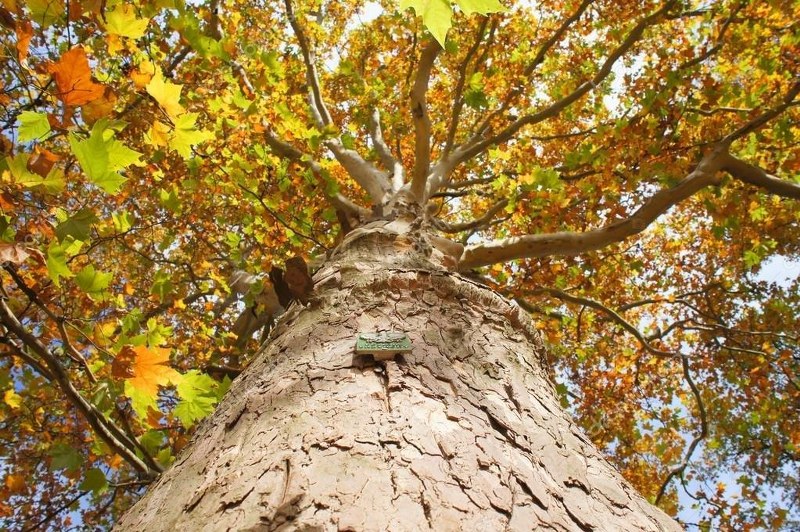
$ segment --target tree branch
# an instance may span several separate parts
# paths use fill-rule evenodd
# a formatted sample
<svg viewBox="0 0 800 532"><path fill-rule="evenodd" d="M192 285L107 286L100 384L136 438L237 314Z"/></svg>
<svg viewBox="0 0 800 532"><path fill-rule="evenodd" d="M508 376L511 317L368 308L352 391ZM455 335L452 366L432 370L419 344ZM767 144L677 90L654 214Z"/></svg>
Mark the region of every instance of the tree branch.
<svg viewBox="0 0 800 532"><path fill-rule="evenodd" d="M784 197L796 199L800 199L800 185L784 180L769 174L762 169L756 166L736 158L729 154L724 154L722 160L722 169L738 180L763 188L772 193Z"/></svg>
<svg viewBox="0 0 800 532"><path fill-rule="evenodd" d="M566 96L537 112L520 117L495 135L481 140L480 138L489 126L488 122L478 129L472 139L453 153L452 168L482 153L490 147L510 140L523 126L535 124L556 116L601 83L612 71L614 64L638 42L647 28L653 24L676 3L676 0L669 0L659 10L640 20L623 41L606 59L596 74L589 80L583 82L574 90Z"/></svg>
<svg viewBox="0 0 800 532"><path fill-rule="evenodd" d="M451 224L435 218L433 225L438 229L446 233L457 233L470 230L482 228L491 221L494 216L508 205L508 199L503 199L491 206L484 215L479 218L467 222Z"/></svg>
<svg viewBox="0 0 800 532"><path fill-rule="evenodd" d="M675 205L702 189L716 182L715 174L720 168L725 146L718 146L704 157L693 171L675 187L657 192L629 217L601 228L582 233L566 232L519 236L467 247L460 262L460 269L465 270L516 259L561 255L574 255L602 248L612 243L621 241L644 230L659 216Z"/></svg>
<svg viewBox="0 0 800 532"><path fill-rule="evenodd" d="M475 41L468 51L459 67L459 77L452 97L453 101L450 122L448 129L444 148L442 154L443 158L449 153L453 146L458 127L461 112L464 102L463 95L463 91L466 81L466 75L469 64L476 53L483 39L484 34L490 17L484 17L480 24L476 33ZM492 32L497 24L493 23Z"/></svg>
<svg viewBox="0 0 800 532"><path fill-rule="evenodd" d="M391 187L386 175L360 156L356 151L345 148L337 132L335 138L329 139L323 143L331 150L337 160L354 180L368 193L374 204L381 205L386 193ZM328 110L323 98L313 50L302 26L297 19L292 6L291 0L285 0L285 6L289 22L298 40L305 67L312 113L320 128L324 130L329 126L334 127L333 120Z"/></svg>
<svg viewBox="0 0 800 532"><path fill-rule="evenodd" d="M265 124L266 128L265 137L266 142L273 152L290 160L310 170L317 176L323 176L325 171L319 163L304 153L287 142L281 139L270 130L268 124ZM326 192L324 192L326 198L332 206L358 219L364 219L370 215L369 210L359 206L340 193L330 195Z"/></svg>
<svg viewBox="0 0 800 532"><path fill-rule="evenodd" d="M657 349L651 345L640 331L630 323L622 317L619 313L597 301L568 293L559 289L553 288L540 288L527 293L534 294L545 293L553 296L559 299L595 309L601 311L607 315L640 342L641 346L654 355L670 357L674 357L676 353Z"/></svg>
<svg viewBox="0 0 800 532"><path fill-rule="evenodd" d="M692 440L687 449L683 459L677 466L672 469L662 484L655 500L655 504L658 505L665 492L668 485L675 476L682 475L688 465L695 450L701 441L707 437L708 433L708 428L707 415L701 395L691 376L687 355L681 355L681 359L683 375L693 394L697 405L700 419L700 432Z"/></svg>
<svg viewBox="0 0 800 532"><path fill-rule="evenodd" d="M800 92L800 80L794 82L783 98L780 104L766 111L753 119L732 133L726 136L721 142L729 144L735 140L741 138L758 129L790 107L799 103L794 99Z"/></svg>
<svg viewBox="0 0 800 532"><path fill-rule="evenodd" d="M370 114L369 121L369 133L379 157L383 165L392 172L392 190L396 192L403 186L405 177L405 172L403 167L393 155L390 149L384 140L380 123L380 113L377 108L373 108Z"/></svg>
<svg viewBox="0 0 800 532"><path fill-rule="evenodd" d="M35 337L25 329L7 305L5 298L0 298L0 318L7 329L15 335L44 361L55 380L70 401L81 413L92 428L110 448L122 457L135 469L143 475L149 478L154 478L160 472L160 468L151 468L137 456L134 451L135 446L124 433L104 416L96 407L87 401L73 385L65 369L54 355Z"/></svg>
<svg viewBox="0 0 800 532"><path fill-rule="evenodd" d="M430 168L431 142L431 123L427 108L426 95L433 65L437 56L442 49L438 42L430 40L422 51L417 68L417 72L410 96L410 103L415 131L415 159L412 177L411 192L416 199L417 203L422 204L425 200L425 187Z"/></svg>
<svg viewBox="0 0 800 532"><path fill-rule="evenodd" d="M584 0L573 14L564 20L554 33L542 44L533 60L527 65L523 73L523 78L529 78L544 61L550 50L560 41L571 25L579 19L594 0ZM480 126L476 129L474 140L475 141L487 130L492 120L499 116L508 109L513 102L523 92L523 84L518 84L506 97L501 106L484 119Z"/></svg>

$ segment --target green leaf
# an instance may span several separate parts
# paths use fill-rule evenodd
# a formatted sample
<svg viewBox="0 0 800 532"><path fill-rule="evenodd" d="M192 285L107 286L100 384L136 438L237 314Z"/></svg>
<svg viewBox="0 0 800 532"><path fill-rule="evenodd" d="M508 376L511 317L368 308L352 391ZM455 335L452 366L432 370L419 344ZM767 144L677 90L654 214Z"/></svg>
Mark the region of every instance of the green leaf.
<svg viewBox="0 0 800 532"><path fill-rule="evenodd" d="M400 0L400 10L413 8L417 16L421 16L426 27L444 49L446 45L446 35L452 24L452 9L450 0ZM455 0L455 3L464 14L468 16L476 13L484 15L491 13L503 12L507 9L497 0Z"/></svg>
<svg viewBox="0 0 800 532"><path fill-rule="evenodd" d="M43 187L47 193L56 193L64 189L65 183L63 177L63 170L55 166L53 167L45 178L27 169L30 154L26 153L22 153L13 158L8 158L4 159L15 182L27 188Z"/></svg>
<svg viewBox="0 0 800 532"><path fill-rule="evenodd" d="M79 272L75 278L75 282L79 287L90 295L104 292L110 284L113 274L95 270L94 266L90 264L85 267Z"/></svg>
<svg viewBox="0 0 800 532"><path fill-rule="evenodd" d="M25 142L39 138L50 132L50 125L46 114L29 111L24 111L18 116L19 124L18 137L20 142Z"/></svg>
<svg viewBox="0 0 800 532"><path fill-rule="evenodd" d="M122 3L117 5L114 11L105 13L106 27L106 31L110 34L136 39L141 38L144 34L149 23L149 19L140 19L136 17L136 13L133 6Z"/></svg>
<svg viewBox="0 0 800 532"><path fill-rule="evenodd" d="M67 263L68 251L72 242L68 241L62 244L56 244L54 241L48 248L46 263L48 271L48 275L57 287L60 287L60 278L70 278L74 276Z"/></svg>
<svg viewBox="0 0 800 532"><path fill-rule="evenodd" d="M50 469L54 471L62 469L66 469L69 471L74 471L78 469L82 462L82 458L71 445L60 443L56 443L49 449L48 453L51 458Z"/></svg>
<svg viewBox="0 0 800 532"><path fill-rule="evenodd" d="M158 296L161 302L163 303L172 291L173 287L170 275L168 272L162 270L155 273L153 284L151 288L150 293Z"/></svg>
<svg viewBox="0 0 800 532"><path fill-rule="evenodd" d="M502 13L506 11L506 7L497 0L456 0L456 3L461 10L466 15L472 15L474 12L482 15L487 15L490 13Z"/></svg>
<svg viewBox="0 0 800 532"><path fill-rule="evenodd" d="M172 334L173 330L171 327L160 324L156 318L150 318L147 322L147 328L146 341L149 346L158 346L164 344Z"/></svg>
<svg viewBox="0 0 800 532"><path fill-rule="evenodd" d="M173 186L172 190L159 189L159 200L162 206L171 211L178 214L181 210L181 203L177 193L177 189Z"/></svg>
<svg viewBox="0 0 800 532"><path fill-rule="evenodd" d="M425 26L442 47L445 47L446 33L452 25L452 9L449 0L400 0L400 6L401 10L405 10L410 7L414 10L417 16L421 16Z"/></svg>
<svg viewBox="0 0 800 532"><path fill-rule="evenodd" d="M159 430L150 430L142 435L139 440L142 447L151 455L156 454L161 447L168 441L164 432Z"/></svg>
<svg viewBox="0 0 800 532"><path fill-rule="evenodd" d="M219 384L216 390L217 402L221 401L223 397L230 387L232 382L228 375L225 375L223 379Z"/></svg>
<svg viewBox="0 0 800 532"><path fill-rule="evenodd" d="M92 468L87 471L83 481L80 485L78 489L92 491L96 495L100 495L106 492L108 488L108 482L104 473L100 469Z"/></svg>
<svg viewBox="0 0 800 532"><path fill-rule="evenodd" d="M126 211L123 211L118 213L112 213L112 219L116 233L123 233L128 231L132 227L135 220L134 216L130 213Z"/></svg>
<svg viewBox="0 0 800 532"><path fill-rule="evenodd" d="M92 224L98 220L93 211L89 209L81 209L72 216L66 219L55 228L55 232L59 242L63 242L66 237L70 236L79 241L89 241Z"/></svg>
<svg viewBox="0 0 800 532"><path fill-rule="evenodd" d="M195 125L198 115L197 113L185 113L176 118L174 122L175 128L170 143L170 147L179 153L185 160L191 156L191 146L204 142L213 138L213 134L207 131L197 130Z"/></svg>
<svg viewBox="0 0 800 532"><path fill-rule="evenodd" d="M75 134L70 134L68 138L71 147L81 167L91 182L110 194L115 194L126 180L118 171L132 164L140 164L140 153L130 149L119 141L114 139L114 131L107 120L97 120L87 140L80 140Z"/></svg>
<svg viewBox="0 0 800 532"><path fill-rule="evenodd" d="M125 380L124 387L124 394L131 399L131 406L139 418L144 419L147 417L148 409L151 408L156 411L159 411L156 401L156 397L140 390L130 384L130 380Z"/></svg>
<svg viewBox="0 0 800 532"><path fill-rule="evenodd" d="M173 412L187 429L197 421L212 413L218 400L215 389L219 384L209 376L193 370L186 373L181 381L177 386L177 391L181 400Z"/></svg>
<svg viewBox="0 0 800 532"><path fill-rule="evenodd" d="M475 13L485 15L491 13L505 12L507 9L497 0L455 0L455 2L464 13L469 16Z"/></svg>
<svg viewBox="0 0 800 532"><path fill-rule="evenodd" d="M28 0L26 4L31 14L31 20L42 26L42 28L46 28L56 22L61 20L66 12L64 0Z"/></svg>

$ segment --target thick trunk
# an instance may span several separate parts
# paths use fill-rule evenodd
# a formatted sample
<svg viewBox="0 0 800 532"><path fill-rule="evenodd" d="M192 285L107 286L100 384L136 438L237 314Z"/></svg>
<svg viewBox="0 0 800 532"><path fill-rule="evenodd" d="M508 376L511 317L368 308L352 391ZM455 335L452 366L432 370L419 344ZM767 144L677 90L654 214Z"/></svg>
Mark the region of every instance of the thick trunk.
<svg viewBox="0 0 800 532"><path fill-rule="evenodd" d="M410 236L392 234L391 225L378 230L358 231L316 275L315 297L307 308L293 307L279 322L263 352L234 384L215 414L202 424L190 445L119 523L118 530L529 530L537 528L619 530L678 530L677 524L647 502L622 479L562 411L544 366L542 344L525 313L488 289L449 272L422 257L437 253ZM378 364L354 354L357 333L384 330L404 331L413 339L412 352Z"/></svg>

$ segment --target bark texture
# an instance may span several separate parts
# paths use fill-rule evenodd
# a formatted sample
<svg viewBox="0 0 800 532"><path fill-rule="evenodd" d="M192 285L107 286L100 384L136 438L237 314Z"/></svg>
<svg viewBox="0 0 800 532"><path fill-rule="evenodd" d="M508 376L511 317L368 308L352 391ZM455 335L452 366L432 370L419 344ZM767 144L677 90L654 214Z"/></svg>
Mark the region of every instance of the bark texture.
<svg viewBox="0 0 800 532"><path fill-rule="evenodd" d="M439 253L401 222L382 223L354 231L316 276L315 296L307 308L295 306L279 321L263 351L231 388L215 414L204 422L177 461L120 521L117 530L456 530L677 530L679 525L647 502L611 467L560 407L545 368L542 344L525 313L487 288L443 269ZM357 333L384 330L406 331L413 341L413 352L383 364L353 354Z"/></svg>

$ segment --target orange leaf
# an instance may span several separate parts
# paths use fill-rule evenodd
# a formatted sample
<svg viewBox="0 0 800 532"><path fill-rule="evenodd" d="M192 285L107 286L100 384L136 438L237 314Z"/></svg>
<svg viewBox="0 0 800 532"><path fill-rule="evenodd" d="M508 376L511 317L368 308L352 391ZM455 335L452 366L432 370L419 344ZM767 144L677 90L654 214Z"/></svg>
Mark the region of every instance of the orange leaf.
<svg viewBox="0 0 800 532"><path fill-rule="evenodd" d="M13 494L21 494L27 492L27 488L24 475L8 475L5 480L5 484L9 491Z"/></svg>
<svg viewBox="0 0 800 532"><path fill-rule="evenodd" d="M88 124L93 125L97 120L111 115L114 109L114 105L116 104L117 98L111 87L106 86L102 97L96 99L84 105L82 109L82 115L84 119Z"/></svg>
<svg viewBox="0 0 800 532"><path fill-rule="evenodd" d="M158 391L158 386L163 386L179 380L180 374L169 366L170 350L162 348L149 348L142 346L137 346L131 350L136 354L132 367L134 377L128 381L135 389L148 395L155 396Z"/></svg>
<svg viewBox="0 0 800 532"><path fill-rule="evenodd" d="M91 72L86 54L82 47L78 46L63 54L58 62L48 67L49 72L53 74L59 91L58 97L67 105L74 106L82 105L101 97L104 92L104 86L91 80Z"/></svg>
<svg viewBox="0 0 800 532"><path fill-rule="evenodd" d="M43 177L46 177L52 168L59 159L59 156L48 150L42 149L37 146L35 156L30 158L27 166L28 170L37 174Z"/></svg>
<svg viewBox="0 0 800 532"><path fill-rule="evenodd" d="M111 372L114 377L123 378L130 378L135 376L133 369L136 354L131 346L126 345L121 349L112 362L111 367Z"/></svg>
<svg viewBox="0 0 800 532"><path fill-rule="evenodd" d="M29 50L29 45L33 35L33 28L31 23L28 19L16 25L16 31L17 41L16 46L18 53L18 58L21 63L27 58Z"/></svg>

